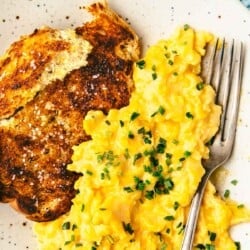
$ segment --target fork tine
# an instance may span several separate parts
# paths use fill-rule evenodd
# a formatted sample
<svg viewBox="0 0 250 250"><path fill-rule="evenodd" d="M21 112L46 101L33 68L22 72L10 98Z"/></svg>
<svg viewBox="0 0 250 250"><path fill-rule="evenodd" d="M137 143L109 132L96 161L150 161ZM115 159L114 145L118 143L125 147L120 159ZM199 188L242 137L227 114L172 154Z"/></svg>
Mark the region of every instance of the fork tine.
<svg viewBox="0 0 250 250"><path fill-rule="evenodd" d="M234 142L235 133L237 122L237 118L239 110L240 96L242 80L242 75L244 63L244 51L243 44L241 43L237 44L234 40L234 44L232 56L232 60L230 74L231 89L230 90L228 102L227 109L225 112L225 124L229 126L224 126L224 132L223 139L229 141Z"/></svg>
<svg viewBox="0 0 250 250"><path fill-rule="evenodd" d="M215 44L212 43L208 45L206 49L206 53L202 60L202 68L201 75L205 83L210 83L213 75L213 71L215 59L216 53L218 47L219 39L216 39L216 40Z"/></svg>
<svg viewBox="0 0 250 250"><path fill-rule="evenodd" d="M222 106L222 110L219 135L221 141L224 141L226 136L225 129L226 121L229 108L229 103L231 92L231 88L234 83L231 81L234 52L234 39L233 41L226 44L225 41L222 48L222 63L221 74L219 79L219 83L217 91L217 98L216 103Z"/></svg>
<svg viewBox="0 0 250 250"><path fill-rule="evenodd" d="M222 67L224 53L225 45L225 39L222 40L222 43L218 38L215 50L214 58L212 64L212 73L209 83L214 87L216 94L216 102L218 102L218 93L220 86L220 82Z"/></svg>

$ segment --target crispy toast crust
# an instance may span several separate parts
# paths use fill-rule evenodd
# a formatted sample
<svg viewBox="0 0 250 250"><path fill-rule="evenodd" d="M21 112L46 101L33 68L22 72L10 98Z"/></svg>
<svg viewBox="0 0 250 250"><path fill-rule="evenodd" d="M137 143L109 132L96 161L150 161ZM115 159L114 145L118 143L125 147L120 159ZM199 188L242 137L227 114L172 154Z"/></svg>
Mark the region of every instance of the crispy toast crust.
<svg viewBox="0 0 250 250"><path fill-rule="evenodd" d="M7 121L8 125L0 122L0 201L12 203L15 208L25 214L27 218L39 222L52 220L69 211L72 199L75 195L74 183L79 178L79 174L67 170L67 165L71 163L72 147L89 139L82 128L82 121L88 110L97 109L107 112L112 108L120 108L128 104L131 91L133 87L132 78L132 70L133 62L139 58L139 41L137 36L127 23L114 13L105 4L97 3L88 8L95 18L89 22L75 30L76 34L90 42L93 48L87 59L88 64L68 73L63 80L55 80L41 89L19 109L17 101L15 111ZM9 91L9 98L17 95L13 89L13 96ZM5 71L3 63L0 70Z"/></svg>

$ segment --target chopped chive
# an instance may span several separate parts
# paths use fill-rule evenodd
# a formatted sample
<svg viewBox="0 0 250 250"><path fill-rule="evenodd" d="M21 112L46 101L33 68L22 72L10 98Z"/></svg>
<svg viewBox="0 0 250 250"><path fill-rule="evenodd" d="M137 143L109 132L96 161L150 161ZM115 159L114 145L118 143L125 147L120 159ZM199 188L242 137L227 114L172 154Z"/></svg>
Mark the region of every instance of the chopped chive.
<svg viewBox="0 0 250 250"><path fill-rule="evenodd" d="M154 197L154 191L150 190L151 191L147 190L145 194L145 198L146 198L150 200L152 200Z"/></svg>
<svg viewBox="0 0 250 250"><path fill-rule="evenodd" d="M236 207L240 209L243 208L244 208L245 205L244 204L240 204Z"/></svg>
<svg viewBox="0 0 250 250"><path fill-rule="evenodd" d="M65 246L70 244L72 241L65 241L64 244Z"/></svg>
<svg viewBox="0 0 250 250"><path fill-rule="evenodd" d="M170 153L166 153L166 158L171 159L173 155Z"/></svg>
<svg viewBox="0 0 250 250"><path fill-rule="evenodd" d="M190 112L186 112L186 117L190 119L193 119L194 117L192 113Z"/></svg>
<svg viewBox="0 0 250 250"><path fill-rule="evenodd" d="M174 204L174 210L177 210L178 209L180 205L179 202L175 201Z"/></svg>
<svg viewBox="0 0 250 250"><path fill-rule="evenodd" d="M175 219L174 216L170 216L172 215L168 216L166 216L165 215L164 220L170 221L173 221Z"/></svg>
<svg viewBox="0 0 250 250"><path fill-rule="evenodd" d="M150 116L153 117L157 114L159 113L157 111L155 112Z"/></svg>
<svg viewBox="0 0 250 250"><path fill-rule="evenodd" d="M185 228L185 224L184 226L183 224L178 233L178 235L179 235L184 232Z"/></svg>
<svg viewBox="0 0 250 250"><path fill-rule="evenodd" d="M185 230L185 225L181 222L177 225L177 227L179 230L178 234L179 236L182 232L183 234L184 228Z"/></svg>
<svg viewBox="0 0 250 250"><path fill-rule="evenodd" d="M81 212L83 212L85 208L85 205L83 203L81 207Z"/></svg>
<svg viewBox="0 0 250 250"><path fill-rule="evenodd" d="M111 122L109 120L105 120L105 122L107 125L111 125Z"/></svg>
<svg viewBox="0 0 250 250"><path fill-rule="evenodd" d="M145 155L143 156L148 156L152 157L155 153L155 150L153 149L149 149L145 150L143 154ZM151 162L151 159L150 160ZM158 164L158 163L157 162L157 164Z"/></svg>
<svg viewBox="0 0 250 250"><path fill-rule="evenodd" d="M137 153L136 155L135 153L133 164L135 164L135 162L141 158L142 158L143 154L142 156L142 153Z"/></svg>
<svg viewBox="0 0 250 250"><path fill-rule="evenodd" d="M182 222L178 222L180 223L176 226L176 228L180 228L182 226Z"/></svg>
<svg viewBox="0 0 250 250"><path fill-rule="evenodd" d="M174 186L174 182L169 178L168 178L164 180L164 186L169 190L173 190Z"/></svg>
<svg viewBox="0 0 250 250"><path fill-rule="evenodd" d="M170 168L169 168L168 172L169 174L173 172L174 170L174 168L172 167Z"/></svg>
<svg viewBox="0 0 250 250"><path fill-rule="evenodd" d="M78 247L82 247L84 245L81 243L76 243L75 246Z"/></svg>
<svg viewBox="0 0 250 250"><path fill-rule="evenodd" d="M128 148L126 148L125 151L124 155L125 159L129 159L130 157L130 156Z"/></svg>
<svg viewBox="0 0 250 250"><path fill-rule="evenodd" d="M173 189L174 185L174 184L170 178L166 178L166 179L160 175L158 180L155 184L154 188L155 192L155 193L160 194L169 194L169 190L170 192Z"/></svg>
<svg viewBox="0 0 250 250"><path fill-rule="evenodd" d="M134 112L131 114L130 121L131 121L135 120L140 114L136 112Z"/></svg>
<svg viewBox="0 0 250 250"><path fill-rule="evenodd" d="M153 171L153 170L152 166L144 166L144 171L150 173L154 172Z"/></svg>
<svg viewBox="0 0 250 250"><path fill-rule="evenodd" d="M129 139L134 139L135 136L134 135L131 131L129 131L128 136Z"/></svg>
<svg viewBox="0 0 250 250"><path fill-rule="evenodd" d="M198 244L194 247L201 250L205 250L207 248L202 244Z"/></svg>
<svg viewBox="0 0 250 250"><path fill-rule="evenodd" d="M200 91L201 90L204 88L205 84L202 82L201 82L196 85L196 89Z"/></svg>
<svg viewBox="0 0 250 250"><path fill-rule="evenodd" d="M105 179L106 178L110 180L110 174L108 173L110 173L108 168L106 166L103 170L102 175L103 173L102 178L103 179Z"/></svg>
<svg viewBox="0 0 250 250"><path fill-rule="evenodd" d="M160 106L158 110L158 113L162 115L165 113L165 108L162 106Z"/></svg>
<svg viewBox="0 0 250 250"><path fill-rule="evenodd" d="M168 60L168 64L172 66L174 64L173 60Z"/></svg>
<svg viewBox="0 0 250 250"><path fill-rule="evenodd" d="M166 160L165 161L167 166L170 166L172 163L172 154L168 153L166 153Z"/></svg>
<svg viewBox="0 0 250 250"><path fill-rule="evenodd" d="M160 154L164 153L166 148L167 141L163 138L160 138L159 141L158 145L156 147L156 152Z"/></svg>
<svg viewBox="0 0 250 250"><path fill-rule="evenodd" d="M151 115L151 117L153 117L158 114L159 114L163 115L165 112L165 108L163 106L159 106L158 110Z"/></svg>
<svg viewBox="0 0 250 250"><path fill-rule="evenodd" d="M63 223L62 228L62 230L69 230L71 226L71 224L68 220L67 222Z"/></svg>
<svg viewBox="0 0 250 250"><path fill-rule="evenodd" d="M191 27L187 24L185 24L184 27L184 31L186 31Z"/></svg>
<svg viewBox="0 0 250 250"><path fill-rule="evenodd" d="M170 57L170 53L166 53L165 56L168 60Z"/></svg>
<svg viewBox="0 0 250 250"><path fill-rule="evenodd" d="M181 162L185 161L186 158L184 157L182 157L178 160Z"/></svg>
<svg viewBox="0 0 250 250"><path fill-rule="evenodd" d="M231 181L231 184L235 186L238 184L238 181L235 179Z"/></svg>
<svg viewBox="0 0 250 250"><path fill-rule="evenodd" d="M215 250L215 246L211 244L206 244L206 250Z"/></svg>
<svg viewBox="0 0 250 250"><path fill-rule="evenodd" d="M160 250L167 250L168 245L165 243L163 243L160 248Z"/></svg>
<svg viewBox="0 0 250 250"><path fill-rule="evenodd" d="M176 139L175 138L172 142L173 144L178 145L179 143L180 142Z"/></svg>
<svg viewBox="0 0 250 250"><path fill-rule="evenodd" d="M133 192L133 189L131 187L127 186L128 187L124 187L123 190L129 193Z"/></svg>
<svg viewBox="0 0 250 250"><path fill-rule="evenodd" d="M154 234L159 237L159 240L162 241L163 239L162 240L162 236L161 232L155 232Z"/></svg>
<svg viewBox="0 0 250 250"><path fill-rule="evenodd" d="M155 72L153 73L152 74L152 79L155 80L157 79L157 73Z"/></svg>
<svg viewBox="0 0 250 250"><path fill-rule="evenodd" d="M134 178L136 185L135 187L137 191L138 190L143 191L145 187L145 182L144 184L143 180L139 179L138 177L134 177Z"/></svg>
<svg viewBox="0 0 250 250"><path fill-rule="evenodd" d="M105 166L116 166L120 164L120 162L118 161L114 161L118 158L117 154L116 156L112 150L110 150L102 153L98 153L97 155L97 159L98 163L105 163Z"/></svg>
<svg viewBox="0 0 250 250"><path fill-rule="evenodd" d="M145 128L144 127L140 127L142 128L138 129L137 133L140 134L145 134L146 132Z"/></svg>
<svg viewBox="0 0 250 250"><path fill-rule="evenodd" d="M223 196L225 197L223 198L229 198L230 194L230 190L226 189Z"/></svg>
<svg viewBox="0 0 250 250"><path fill-rule="evenodd" d="M136 62L137 67L140 69L144 69L145 67L145 63L146 65L145 60L139 60L141 61Z"/></svg>
<svg viewBox="0 0 250 250"><path fill-rule="evenodd" d="M134 232L134 231L130 223L127 223L127 224L124 222L122 222L122 223L124 230L130 234L133 234Z"/></svg>
<svg viewBox="0 0 250 250"><path fill-rule="evenodd" d="M180 171L182 169L182 165L180 165L175 169L178 171Z"/></svg>
<svg viewBox="0 0 250 250"><path fill-rule="evenodd" d="M189 151L185 151L184 153L184 157L187 158L190 156L191 156L192 153Z"/></svg>
<svg viewBox="0 0 250 250"><path fill-rule="evenodd" d="M120 120L119 123L120 121L120 126L123 127L124 125L124 121Z"/></svg>
<svg viewBox="0 0 250 250"><path fill-rule="evenodd" d="M144 139L144 143L147 144L151 144L152 142L152 140L150 138L146 137Z"/></svg>
<svg viewBox="0 0 250 250"><path fill-rule="evenodd" d="M215 241L216 237L216 233L208 231L208 233L210 241Z"/></svg>
<svg viewBox="0 0 250 250"><path fill-rule="evenodd" d="M162 173L163 169L164 168L160 165L159 165L154 169L153 174L153 176L156 177L160 177Z"/></svg>
<svg viewBox="0 0 250 250"><path fill-rule="evenodd" d="M86 174L87 174L91 176L92 174L93 176L93 172L92 172L88 170L87 169Z"/></svg>
<svg viewBox="0 0 250 250"><path fill-rule="evenodd" d="M158 166L159 164L159 160L152 155L149 157L150 164L154 167Z"/></svg>

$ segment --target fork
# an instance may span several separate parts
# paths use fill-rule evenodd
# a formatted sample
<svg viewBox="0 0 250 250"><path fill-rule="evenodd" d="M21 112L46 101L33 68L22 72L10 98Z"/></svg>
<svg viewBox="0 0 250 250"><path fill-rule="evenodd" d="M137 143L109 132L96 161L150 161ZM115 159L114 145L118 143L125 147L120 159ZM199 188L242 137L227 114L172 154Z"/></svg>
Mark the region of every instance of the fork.
<svg viewBox="0 0 250 250"><path fill-rule="evenodd" d="M207 52L202 61L202 70L201 75L206 83L211 83L216 92L215 102L222 107L222 111L220 119L220 126L216 135L212 139L209 147L210 151L210 155L208 159L202 160L202 163L205 169L205 173L192 200L187 221L185 228L183 241L181 250L191 250L193 246L193 241L202 200L205 188L209 178L214 171L220 166L227 162L232 153L235 139L237 120L239 108L241 84L243 71L244 53L243 43L234 40L228 41L217 39L215 45L208 45Z"/></svg>

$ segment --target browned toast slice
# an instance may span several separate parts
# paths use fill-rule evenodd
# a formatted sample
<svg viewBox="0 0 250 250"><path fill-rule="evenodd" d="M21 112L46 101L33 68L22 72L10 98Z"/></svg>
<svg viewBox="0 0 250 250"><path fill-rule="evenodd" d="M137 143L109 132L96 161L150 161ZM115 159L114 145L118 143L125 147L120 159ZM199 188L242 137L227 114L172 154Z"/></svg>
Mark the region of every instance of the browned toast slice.
<svg viewBox="0 0 250 250"><path fill-rule="evenodd" d="M128 104L132 85L132 65L139 55L139 41L137 36L127 23L104 4L98 3L92 5L89 9L95 18L91 21L76 29L72 34L72 39L67 35L60 35L60 32L47 28L35 31L32 35L24 37L19 41L13 44L0 61L0 201L11 203L28 218L35 221L47 221L52 220L67 212L71 207L71 199L75 196L74 184L79 175L66 169L71 160L73 146L89 139L82 129L82 121L87 112L92 109L99 109L105 112L112 108L119 108ZM91 44L87 59L86 54L86 41ZM67 63L72 60L78 60L69 69ZM54 36L56 32L56 42L49 36ZM54 49L49 46L52 44L56 44ZM31 53L29 43L33 44ZM76 52L80 49L85 51L78 51L79 59ZM35 54L40 56L35 58ZM48 49L44 48L48 45Z"/></svg>

